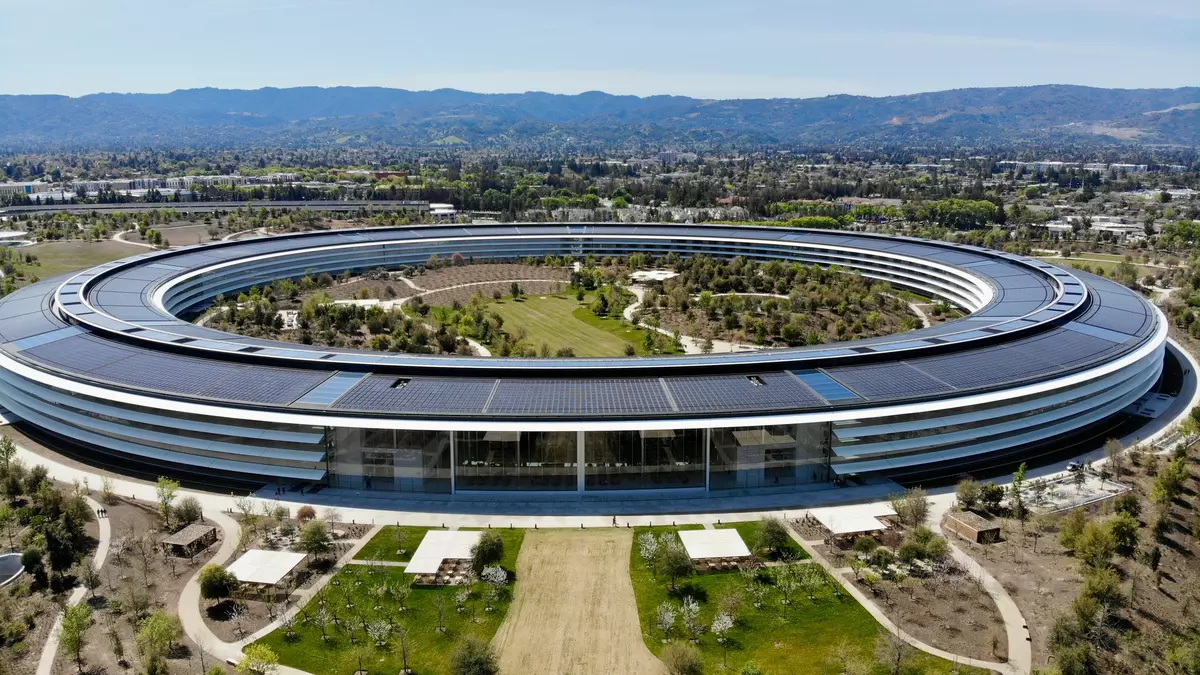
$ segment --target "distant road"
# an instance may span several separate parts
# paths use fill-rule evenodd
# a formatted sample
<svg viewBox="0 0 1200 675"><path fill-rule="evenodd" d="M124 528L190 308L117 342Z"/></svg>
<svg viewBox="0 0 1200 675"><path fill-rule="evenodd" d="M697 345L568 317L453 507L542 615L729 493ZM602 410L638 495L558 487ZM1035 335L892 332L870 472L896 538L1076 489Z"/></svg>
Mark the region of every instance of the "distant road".
<svg viewBox="0 0 1200 675"><path fill-rule="evenodd" d="M249 201L227 202L179 202L100 204L51 204L47 205L0 207L0 214L45 213L74 213L133 212L157 209L171 209L185 213L202 213L218 211L229 211L242 208L299 209L326 211L387 210L407 209L428 210L428 202L401 200L337 200L315 201Z"/></svg>

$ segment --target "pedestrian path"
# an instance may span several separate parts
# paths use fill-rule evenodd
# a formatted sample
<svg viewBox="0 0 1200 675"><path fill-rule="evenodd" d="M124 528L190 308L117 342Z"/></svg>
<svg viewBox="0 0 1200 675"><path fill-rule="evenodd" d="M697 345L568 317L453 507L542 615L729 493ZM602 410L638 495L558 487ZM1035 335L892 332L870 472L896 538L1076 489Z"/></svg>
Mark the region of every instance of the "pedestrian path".
<svg viewBox="0 0 1200 675"><path fill-rule="evenodd" d="M53 675L53 668L60 641L63 612L59 612L56 616L50 632L39 659L36 675ZM111 541L111 527L108 518L98 518L98 544L91 563L92 567L98 571L106 561ZM72 591L64 608L69 608L80 603L88 592L85 587L81 586ZM94 512L98 513L102 506L88 496L85 500Z"/></svg>
<svg viewBox="0 0 1200 675"><path fill-rule="evenodd" d="M812 541L803 540L789 522L787 526L792 539L797 543L861 605L887 630L910 645L922 651L955 663L999 672L1005 675L1027 675L1031 672L1027 660L1024 665L1012 660L1003 663L977 659L951 653L928 644L898 627L873 600L861 591L845 573L850 568L835 568L831 562L821 554ZM1013 632L1009 630L1009 654L1013 653ZM1002 613L1008 629L1009 617ZM1024 629L1024 623L1021 619L1017 627ZM1024 644L1028 653L1028 643ZM1018 611L1017 618L1021 618Z"/></svg>

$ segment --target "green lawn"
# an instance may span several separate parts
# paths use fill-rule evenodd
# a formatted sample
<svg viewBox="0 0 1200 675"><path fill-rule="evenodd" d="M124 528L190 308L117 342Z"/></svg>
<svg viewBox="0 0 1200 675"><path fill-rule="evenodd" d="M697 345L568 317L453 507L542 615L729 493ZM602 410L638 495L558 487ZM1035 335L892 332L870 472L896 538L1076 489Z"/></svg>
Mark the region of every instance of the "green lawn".
<svg viewBox="0 0 1200 675"><path fill-rule="evenodd" d="M327 586L326 606L342 618L342 627L326 626L327 641L322 641L319 623L315 620L304 622L298 617L294 636L288 639L285 628L278 629L258 642L269 645L280 657L280 663L319 675L348 675L359 667L354 645L370 644L361 625L362 621L390 620L409 631L409 666L414 672L426 675L449 673L450 658L459 641L467 635L475 635L484 640L490 640L503 621L511 598L511 585L505 591L491 612L486 612L480 588L474 589L463 613L456 610L455 595L461 587L413 588L403 612L391 599L384 599L377 610L374 588L385 582L408 582L401 568L346 565L335 578L339 583ZM369 655L363 659L363 666L370 675L395 675L401 669L401 660L395 650L399 641L394 635L383 648L369 647ZM438 632L437 600L440 596L444 602L445 632ZM315 617L319 607L315 597L305 609L309 616ZM344 592L348 592L354 608L347 608Z"/></svg>
<svg viewBox="0 0 1200 675"><path fill-rule="evenodd" d="M755 608L749 596L745 596L746 580L737 572L696 575L680 582L678 590L669 590L667 578L658 578L645 566L636 539L648 528L635 528L634 549L631 556L631 578L637 602L642 634L648 648L657 655L664 649L663 634L656 626L656 610L660 603L668 600L678 605L686 594L700 602L700 623L710 627L721 598L731 593L744 595L741 611L728 639L728 672L737 672L744 664L752 662L771 675L835 675L843 671L832 659L842 646L866 659L871 659L880 628L870 614L848 595L822 569L812 573L823 583L810 600L807 593L794 593L790 605L784 605L778 592L771 588L760 608ZM929 674L947 674L955 671L952 663L913 650L908 660L909 672ZM707 632L699 638L699 646L709 672L720 672L723 648L711 633ZM873 675L882 675L887 669L879 665ZM957 672L983 672L960 668Z"/></svg>
<svg viewBox="0 0 1200 675"><path fill-rule="evenodd" d="M754 552L755 544L762 526L762 520L728 523L716 525L716 529L736 529L748 547ZM800 546L792 542L786 549L791 558L797 560L806 559L811 556ZM770 557L783 557L778 554Z"/></svg>
<svg viewBox="0 0 1200 675"><path fill-rule="evenodd" d="M603 318L594 316L586 307L595 295L589 292L582 304L569 294L528 295L517 301L509 297L487 303L487 310L498 314L504 319L504 330L512 336L519 327L525 330L524 343L538 349L545 343L552 353L565 346L573 349L576 356L624 356L627 345L632 344L637 354L646 355L644 343L646 329L636 327L620 318ZM662 345L670 342L669 336L662 336ZM443 308L434 307L432 314L436 316ZM676 353L672 348L665 353Z"/></svg>
<svg viewBox="0 0 1200 675"><path fill-rule="evenodd" d="M381 529L359 552L355 557L356 560L407 562L421 542L426 532L433 528L405 526L393 526L389 525Z"/></svg>
<svg viewBox="0 0 1200 675"><path fill-rule="evenodd" d="M37 256L40 264L28 266L22 264L19 268L29 274L34 274L43 279L68 272L84 269L115 260L148 252L147 248L108 240L89 242L78 240L39 243L32 246L16 249L16 253L22 257L26 254Z"/></svg>

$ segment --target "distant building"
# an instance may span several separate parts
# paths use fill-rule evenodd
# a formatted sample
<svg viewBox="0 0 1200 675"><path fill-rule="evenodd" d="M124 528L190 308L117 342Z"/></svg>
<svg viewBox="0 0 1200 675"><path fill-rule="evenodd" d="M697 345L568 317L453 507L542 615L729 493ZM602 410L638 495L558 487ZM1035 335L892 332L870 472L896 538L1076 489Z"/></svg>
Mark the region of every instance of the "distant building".
<svg viewBox="0 0 1200 675"><path fill-rule="evenodd" d="M32 195L48 191L51 187L49 183L37 181L38 182L8 183L0 183L0 196L10 196L19 194Z"/></svg>

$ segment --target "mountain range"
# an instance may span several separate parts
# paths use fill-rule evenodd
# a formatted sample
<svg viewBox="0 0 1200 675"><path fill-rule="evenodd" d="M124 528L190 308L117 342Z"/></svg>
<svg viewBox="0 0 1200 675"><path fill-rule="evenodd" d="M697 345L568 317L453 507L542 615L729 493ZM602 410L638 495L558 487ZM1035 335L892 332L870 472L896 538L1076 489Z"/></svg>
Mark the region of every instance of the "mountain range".
<svg viewBox="0 0 1200 675"><path fill-rule="evenodd" d="M730 147L926 144L939 145L1018 144L1047 142L1200 146L1200 87L1125 90L1063 85L1025 87L977 88L883 97L841 95L801 99L704 100L679 96L625 96L594 92L566 95L531 92L516 94L481 94L448 89L421 91L368 87L301 88L244 90L194 89L161 94L96 94L78 97L47 95L0 95L0 149L84 148L368 145L496 147L606 146L611 148Z"/></svg>

